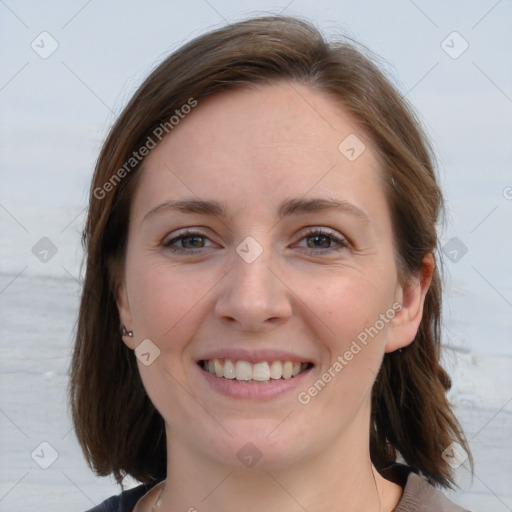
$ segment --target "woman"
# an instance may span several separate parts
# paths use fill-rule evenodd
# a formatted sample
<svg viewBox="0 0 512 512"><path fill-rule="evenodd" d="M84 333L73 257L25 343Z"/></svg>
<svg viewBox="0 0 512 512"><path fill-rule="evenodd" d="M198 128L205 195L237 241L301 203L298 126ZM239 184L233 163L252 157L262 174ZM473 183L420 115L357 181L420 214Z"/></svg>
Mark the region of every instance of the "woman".
<svg viewBox="0 0 512 512"><path fill-rule="evenodd" d="M172 54L144 82L114 125L100 154L92 184L89 215L83 241L87 250L86 271L73 361L70 395L77 435L89 463L99 475L132 476L143 484L94 508L98 511L342 510L461 511L432 486L453 485L452 462L445 454L454 448L470 454L465 438L445 396L451 381L439 364L441 285L435 259L437 218L443 201L434 174L430 150L417 121L397 91L363 53L347 43L328 44L310 24L293 18L269 17L244 21L199 37Z"/></svg>

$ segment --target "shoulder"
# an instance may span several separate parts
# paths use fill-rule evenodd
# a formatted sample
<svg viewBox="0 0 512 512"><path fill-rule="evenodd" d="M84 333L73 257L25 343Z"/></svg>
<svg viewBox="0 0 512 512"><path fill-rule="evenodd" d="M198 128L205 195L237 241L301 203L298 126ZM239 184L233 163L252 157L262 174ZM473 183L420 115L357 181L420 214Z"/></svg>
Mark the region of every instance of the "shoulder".
<svg viewBox="0 0 512 512"><path fill-rule="evenodd" d="M404 491L401 500L393 512L469 512L468 510L458 506L450 500L423 478L405 466L401 466L398 470L405 481Z"/></svg>
<svg viewBox="0 0 512 512"><path fill-rule="evenodd" d="M111 497L88 511L86 512L132 512L139 499L143 496L154 486L159 483L159 479L147 484L142 484L131 489L127 490L116 496Z"/></svg>

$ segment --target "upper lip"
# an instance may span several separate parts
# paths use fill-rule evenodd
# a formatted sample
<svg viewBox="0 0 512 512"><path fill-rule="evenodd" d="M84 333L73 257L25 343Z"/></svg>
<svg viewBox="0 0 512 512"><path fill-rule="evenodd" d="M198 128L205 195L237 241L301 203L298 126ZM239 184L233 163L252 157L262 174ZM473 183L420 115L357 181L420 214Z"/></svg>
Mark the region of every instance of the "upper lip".
<svg viewBox="0 0 512 512"><path fill-rule="evenodd" d="M268 349L252 349L250 350L242 348L231 348L227 349L218 349L207 352L199 358L198 357L197 362L207 360L220 359L218 360L228 359L232 361L246 361L253 364L260 362L285 361L308 363L315 364L310 357L301 355L287 351Z"/></svg>

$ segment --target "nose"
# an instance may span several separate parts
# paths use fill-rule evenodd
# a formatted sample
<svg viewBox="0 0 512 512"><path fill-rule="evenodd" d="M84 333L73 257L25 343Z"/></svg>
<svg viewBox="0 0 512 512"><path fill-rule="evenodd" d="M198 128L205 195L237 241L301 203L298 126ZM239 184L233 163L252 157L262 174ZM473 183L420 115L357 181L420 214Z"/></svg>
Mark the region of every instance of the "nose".
<svg viewBox="0 0 512 512"><path fill-rule="evenodd" d="M292 315L291 292L280 275L276 265L272 263L269 251L264 251L255 261L247 262L236 253L234 257L234 265L223 280L215 307L215 314L222 322L241 331L250 332L264 331L275 327L284 323Z"/></svg>

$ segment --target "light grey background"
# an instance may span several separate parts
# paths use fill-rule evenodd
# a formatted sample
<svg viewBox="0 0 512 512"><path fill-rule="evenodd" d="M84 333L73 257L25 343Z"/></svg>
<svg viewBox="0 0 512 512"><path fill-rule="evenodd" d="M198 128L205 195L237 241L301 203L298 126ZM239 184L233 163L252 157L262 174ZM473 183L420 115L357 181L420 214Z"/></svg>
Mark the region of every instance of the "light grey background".
<svg viewBox="0 0 512 512"><path fill-rule="evenodd" d="M447 198L447 219L440 233L446 248L445 329L445 362L455 382L451 395L466 431L477 463L472 481L463 465L457 470L461 488L452 499L476 512L512 510L512 495L509 484L512 478L512 273L509 268L512 254L512 65L512 4L511 0L451 1L278 1L190 0L186 2L56 1L39 2L0 0L0 185L0 341L0 510L85 510L118 490L110 479L98 479L86 467L69 422L66 400L67 374L80 287L80 238L90 178L102 141L115 118L147 73L174 49L198 34L254 14L278 13L308 17L328 35L348 34L381 56L381 64L405 96L416 107L438 153L440 178Z"/></svg>

